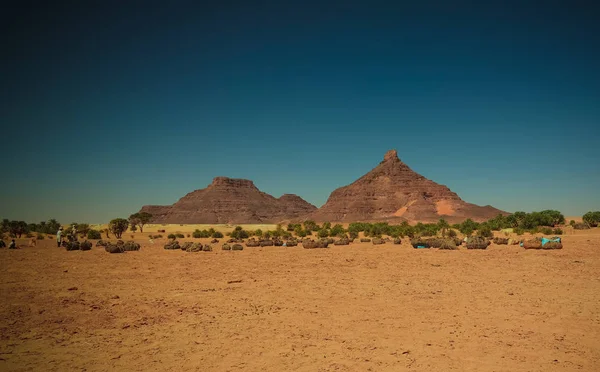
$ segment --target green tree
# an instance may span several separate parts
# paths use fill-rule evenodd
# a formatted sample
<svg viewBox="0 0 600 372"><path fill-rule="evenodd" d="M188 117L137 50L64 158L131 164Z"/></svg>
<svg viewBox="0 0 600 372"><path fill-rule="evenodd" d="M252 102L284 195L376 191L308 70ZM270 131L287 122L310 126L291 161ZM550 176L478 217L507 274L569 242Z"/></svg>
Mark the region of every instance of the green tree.
<svg viewBox="0 0 600 372"><path fill-rule="evenodd" d="M29 231L28 224L24 221L13 221L15 220L8 222L8 232L9 232L11 236L19 238L24 234L27 234Z"/></svg>
<svg viewBox="0 0 600 372"><path fill-rule="evenodd" d="M442 219L439 220L437 224L438 229L441 230L442 237L445 237L446 233L446 231L450 226L446 220L442 218Z"/></svg>
<svg viewBox="0 0 600 372"><path fill-rule="evenodd" d="M110 230L110 232L114 234L117 239L120 239L122 235L127 229L129 225L129 221L127 219L121 218L117 218L110 221L108 230Z"/></svg>
<svg viewBox="0 0 600 372"><path fill-rule="evenodd" d="M584 222L593 227L597 227L600 223L600 211L591 211L584 214L582 218Z"/></svg>
<svg viewBox="0 0 600 372"><path fill-rule="evenodd" d="M83 237L87 236L88 232L90 231L90 227L89 224L83 223L81 224L77 224L76 229L77 229L77 233L81 235Z"/></svg>
<svg viewBox="0 0 600 372"><path fill-rule="evenodd" d="M143 226L150 222L153 216L152 214L145 212L138 212L140 213L135 213L129 216L129 223L138 227L139 227L141 233L142 232L143 233Z"/></svg>
<svg viewBox="0 0 600 372"><path fill-rule="evenodd" d="M458 228L461 233L465 235L470 236L473 232L475 230L479 227L479 224L471 219L468 219L459 224L459 228Z"/></svg>

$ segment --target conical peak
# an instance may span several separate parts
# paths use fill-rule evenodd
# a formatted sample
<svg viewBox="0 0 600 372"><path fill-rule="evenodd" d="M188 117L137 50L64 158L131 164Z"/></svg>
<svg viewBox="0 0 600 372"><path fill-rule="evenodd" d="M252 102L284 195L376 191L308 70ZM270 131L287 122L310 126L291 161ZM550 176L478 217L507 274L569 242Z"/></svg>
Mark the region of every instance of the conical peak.
<svg viewBox="0 0 600 372"><path fill-rule="evenodd" d="M395 149L391 149L393 150L390 150L385 153L383 161L386 162L400 162L400 160L398 157L397 151Z"/></svg>

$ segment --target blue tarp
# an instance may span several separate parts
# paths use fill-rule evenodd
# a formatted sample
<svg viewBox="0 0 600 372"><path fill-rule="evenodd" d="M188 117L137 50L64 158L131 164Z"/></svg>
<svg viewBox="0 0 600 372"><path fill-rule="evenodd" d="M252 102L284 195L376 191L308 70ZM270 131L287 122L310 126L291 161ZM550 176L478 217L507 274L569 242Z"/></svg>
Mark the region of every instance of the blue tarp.
<svg viewBox="0 0 600 372"><path fill-rule="evenodd" d="M545 238L542 237L541 242L542 240L542 246L549 242L556 242L561 243L561 238L559 237L554 237L549 239Z"/></svg>

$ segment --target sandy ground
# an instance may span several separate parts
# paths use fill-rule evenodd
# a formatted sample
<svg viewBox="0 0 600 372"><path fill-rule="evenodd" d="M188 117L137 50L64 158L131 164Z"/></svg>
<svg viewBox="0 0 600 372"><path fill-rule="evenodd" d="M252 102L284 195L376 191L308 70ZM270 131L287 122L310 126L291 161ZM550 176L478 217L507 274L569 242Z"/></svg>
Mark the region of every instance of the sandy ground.
<svg viewBox="0 0 600 372"><path fill-rule="evenodd" d="M590 232L563 236L565 247L562 251L532 251L513 246L491 246L485 251L414 250L408 244L375 246L365 243L314 250L281 247L247 248L240 252L220 251L193 253L163 250L162 245L145 243L141 251L112 255L95 247L89 252L67 252L54 246L54 241L40 241L37 247L14 250L0 249L0 371L527 371L599 371L600 361L600 232Z"/></svg>

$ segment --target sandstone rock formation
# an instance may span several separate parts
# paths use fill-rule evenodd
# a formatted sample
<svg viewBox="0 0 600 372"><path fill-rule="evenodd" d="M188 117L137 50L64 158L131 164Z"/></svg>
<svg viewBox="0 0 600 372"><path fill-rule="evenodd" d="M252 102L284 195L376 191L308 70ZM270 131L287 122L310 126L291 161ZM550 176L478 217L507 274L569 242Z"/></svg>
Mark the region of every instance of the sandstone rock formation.
<svg viewBox="0 0 600 372"><path fill-rule="evenodd" d="M142 207L141 212L147 212L153 215L152 223L188 223L211 224L260 223L277 223L283 220L294 219L307 215L315 211L317 208L296 195L286 194L278 198L272 196L259 190L250 180L240 179L233 179L225 177L216 177L207 188L194 191L186 195L171 206L156 206L152 205Z"/></svg>
<svg viewBox="0 0 600 372"><path fill-rule="evenodd" d="M490 206L481 207L464 201L447 187L436 183L415 172L399 159L396 150L391 150L386 153L382 162L372 170L351 184L337 189L332 192L325 204L309 217L317 221L345 222L360 221L385 221L402 220L426 222L436 222L442 217L451 222L459 222L467 218L479 221L487 220L501 214L508 214Z"/></svg>

